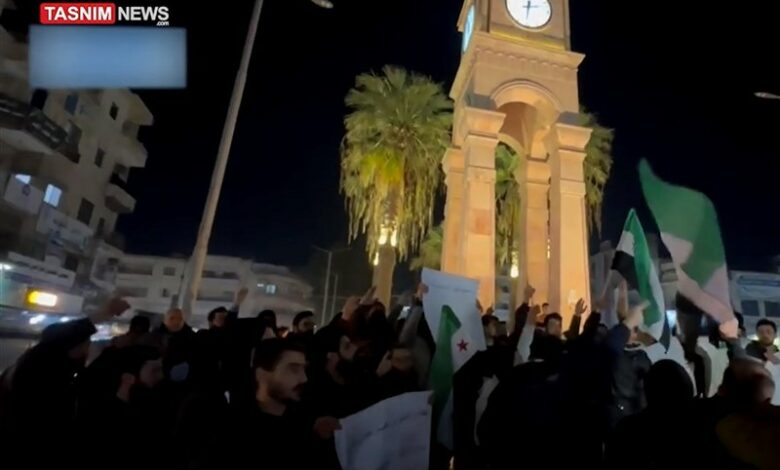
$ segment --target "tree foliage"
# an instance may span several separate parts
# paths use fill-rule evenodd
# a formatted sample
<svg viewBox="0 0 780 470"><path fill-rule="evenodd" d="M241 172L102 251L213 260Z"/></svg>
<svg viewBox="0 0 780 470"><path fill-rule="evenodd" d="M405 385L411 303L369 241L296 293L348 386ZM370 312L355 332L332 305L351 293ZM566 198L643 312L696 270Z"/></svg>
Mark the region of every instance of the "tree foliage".
<svg viewBox="0 0 780 470"><path fill-rule="evenodd" d="M420 245L417 256L410 260L410 270L419 270L423 268L428 268L438 270L441 268L441 258L443 246L443 224L439 224L427 233L425 238Z"/></svg>
<svg viewBox="0 0 780 470"><path fill-rule="evenodd" d="M520 188L516 178L516 172L519 165L521 156L505 144L501 143L497 146L495 166L496 170L496 181L495 194L497 207L496 212L496 258L499 266L506 266L511 262L512 252L517 250L518 236L517 232L519 228L521 211Z"/></svg>
<svg viewBox="0 0 780 470"><path fill-rule="evenodd" d="M356 78L355 87L348 92L345 101L351 111L345 118L346 133L342 144L341 167L341 188L346 200L347 211L350 219L349 236L351 240L362 234L367 234L367 251L372 254L377 252L382 227L389 227L397 232L397 249L401 260L416 250L431 227L434 200L442 179L441 162L445 149L449 145L452 120L452 104L439 84L426 77L392 66L385 66L381 74L361 74Z"/></svg>
<svg viewBox="0 0 780 470"><path fill-rule="evenodd" d="M602 212L605 186L609 178L613 162L612 155L612 144L614 137L614 131L599 124L596 115L588 112L584 108L581 112L581 125L593 129L590 140L586 147L586 154L584 164L584 175L586 190L585 202L588 213L588 225L591 230L595 228L600 233L602 225Z"/></svg>

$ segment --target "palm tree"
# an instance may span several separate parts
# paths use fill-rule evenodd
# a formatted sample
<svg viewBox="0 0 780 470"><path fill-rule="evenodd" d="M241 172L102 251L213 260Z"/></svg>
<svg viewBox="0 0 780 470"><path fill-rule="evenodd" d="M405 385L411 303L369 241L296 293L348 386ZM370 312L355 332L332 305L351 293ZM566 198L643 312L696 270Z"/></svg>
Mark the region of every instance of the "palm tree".
<svg viewBox="0 0 780 470"><path fill-rule="evenodd" d="M441 158L450 141L450 131L452 120L452 104L439 84L426 77L392 66L384 66L382 74L361 74L356 79L355 87L348 92L345 101L351 111L345 118L346 133L342 144L341 167L341 189L345 196L348 215L350 219L349 232L350 241L362 234L366 234L368 255L376 262L383 260L378 267L381 272L375 271L375 279L383 279L384 285L377 286L380 299L385 302L389 300L396 250L402 260L416 250L427 233L431 229L434 200L442 179Z"/></svg>
<svg viewBox="0 0 780 470"><path fill-rule="evenodd" d="M601 219L605 185L609 178L613 162L612 153L612 144L614 137L614 131L599 124L596 115L588 112L583 108L580 114L581 119L580 126L592 128L591 138L586 147L586 154L584 162L584 174L586 190L586 207L588 211L588 226L591 231L594 227L599 232L601 231L602 221Z"/></svg>
<svg viewBox="0 0 780 470"><path fill-rule="evenodd" d="M521 207L520 201L519 184L516 178L516 171L521 157L505 144L501 143L496 147L496 159L495 163L496 175L495 197L497 205L496 216L496 261L499 266L506 266L513 261L513 256L517 251L518 238L516 232L519 228Z"/></svg>
<svg viewBox="0 0 780 470"><path fill-rule="evenodd" d="M427 235L419 246L418 255L410 260L409 268L414 271L424 268L439 270L441 266L441 259L443 244L443 225L439 224L427 233Z"/></svg>

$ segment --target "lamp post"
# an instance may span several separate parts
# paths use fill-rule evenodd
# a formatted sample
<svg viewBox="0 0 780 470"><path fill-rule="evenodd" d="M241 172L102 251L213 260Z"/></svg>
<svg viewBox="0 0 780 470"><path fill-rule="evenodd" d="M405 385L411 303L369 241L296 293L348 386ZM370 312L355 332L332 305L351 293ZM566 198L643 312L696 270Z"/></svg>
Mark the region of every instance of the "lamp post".
<svg viewBox="0 0 780 470"><path fill-rule="evenodd" d="M255 0L254 6L248 30L238 71L235 80L216 160L195 246L193 252L190 274L182 305L185 315L192 315L194 304L201 282L203 269L208 250L208 244L220 195L229 154L239 110L246 82L248 70L264 0ZM324 8L333 8L332 3L328 0L312 0L312 2Z"/></svg>
<svg viewBox="0 0 780 470"><path fill-rule="evenodd" d="M332 258L334 253L339 252L347 251L350 249L348 248L337 250L329 250L313 245L311 247L323 253L327 254L327 263L324 287L323 290L323 299L320 317L321 325L324 326L326 319L327 302L329 293L332 264Z"/></svg>

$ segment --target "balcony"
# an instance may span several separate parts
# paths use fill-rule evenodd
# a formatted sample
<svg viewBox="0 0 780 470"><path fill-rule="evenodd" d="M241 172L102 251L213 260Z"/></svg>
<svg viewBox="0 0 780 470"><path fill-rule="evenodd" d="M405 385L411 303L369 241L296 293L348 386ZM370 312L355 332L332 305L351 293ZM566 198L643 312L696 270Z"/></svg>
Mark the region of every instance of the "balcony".
<svg viewBox="0 0 780 470"><path fill-rule="evenodd" d="M148 156L147 151L143 145L137 139L137 128L123 126L122 132L119 132L114 149L115 152L127 166L134 167L144 167Z"/></svg>
<svg viewBox="0 0 780 470"><path fill-rule="evenodd" d="M129 213L133 212L136 202L134 198L125 190L126 184L123 180L116 175L112 175L109 183L106 188L106 198L105 202L107 207L114 212L119 213Z"/></svg>
<svg viewBox="0 0 780 470"><path fill-rule="evenodd" d="M39 110L22 101L13 98L0 92L0 131L5 139L9 141L16 147L24 150L49 153L53 150L58 152L62 149L67 149L67 153L72 154L74 149L69 144L67 131L46 116Z"/></svg>
<svg viewBox="0 0 780 470"><path fill-rule="evenodd" d="M66 176L70 174L72 164L66 160L57 156L34 152L22 151L18 151L7 154L0 155L0 164L7 164L11 174L27 174L41 179L47 183L52 183L66 192L69 188L67 182Z"/></svg>

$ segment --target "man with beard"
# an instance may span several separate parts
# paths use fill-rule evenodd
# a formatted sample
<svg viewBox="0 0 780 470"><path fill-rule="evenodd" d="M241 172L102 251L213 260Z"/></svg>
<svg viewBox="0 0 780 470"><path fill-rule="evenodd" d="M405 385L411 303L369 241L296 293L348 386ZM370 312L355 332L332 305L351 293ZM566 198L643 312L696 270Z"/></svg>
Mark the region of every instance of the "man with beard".
<svg viewBox="0 0 780 470"><path fill-rule="evenodd" d="M236 409L231 430L232 437L217 449L232 449L228 454L217 454L210 457L209 468L221 468L240 469L245 468L286 469L311 468L311 444L314 438L310 424L298 414L295 406L301 399L303 388L307 381L306 372L306 360L303 347L287 339L273 338L259 343L255 349L253 365L257 385L254 404L246 409Z"/></svg>
<svg viewBox="0 0 780 470"><path fill-rule="evenodd" d="M125 311L129 306L124 300L115 298L88 318L50 325L42 333L39 343L22 355L13 366L6 370L0 378L0 441L5 449L19 456L35 456L35 468L50 466L55 467L66 466L66 456L72 452L74 423L76 392L78 385L78 374L83 368L88 356L91 336L96 330L94 324L111 319ZM47 435L58 437L47 442L46 452L40 452L39 441L35 436L40 436L44 429Z"/></svg>

